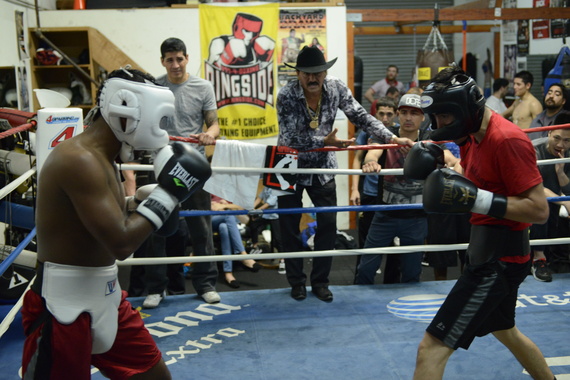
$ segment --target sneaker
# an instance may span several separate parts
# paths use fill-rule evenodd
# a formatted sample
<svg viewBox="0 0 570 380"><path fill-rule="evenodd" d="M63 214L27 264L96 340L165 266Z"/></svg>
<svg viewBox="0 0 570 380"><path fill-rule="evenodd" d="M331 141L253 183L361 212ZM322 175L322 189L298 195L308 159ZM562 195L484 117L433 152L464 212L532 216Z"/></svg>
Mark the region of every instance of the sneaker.
<svg viewBox="0 0 570 380"><path fill-rule="evenodd" d="M263 253L263 250L262 249L258 247L255 247L248 253L253 254L259 254Z"/></svg>
<svg viewBox="0 0 570 380"><path fill-rule="evenodd" d="M146 309L152 309L157 307L165 296L165 292L164 292L160 294L149 294L145 299L143 303L142 307Z"/></svg>
<svg viewBox="0 0 570 380"><path fill-rule="evenodd" d="M541 260L536 260L532 263L531 272L534 278L539 281L546 282L552 282L552 275L550 270L545 259L539 259Z"/></svg>
<svg viewBox="0 0 570 380"><path fill-rule="evenodd" d="M217 303L221 301L221 298L217 291L209 291L201 295L201 296L204 300L206 302L210 304Z"/></svg>
<svg viewBox="0 0 570 380"><path fill-rule="evenodd" d="M285 262L284 261L280 261L279 264L278 269L278 273L281 274L286 274Z"/></svg>

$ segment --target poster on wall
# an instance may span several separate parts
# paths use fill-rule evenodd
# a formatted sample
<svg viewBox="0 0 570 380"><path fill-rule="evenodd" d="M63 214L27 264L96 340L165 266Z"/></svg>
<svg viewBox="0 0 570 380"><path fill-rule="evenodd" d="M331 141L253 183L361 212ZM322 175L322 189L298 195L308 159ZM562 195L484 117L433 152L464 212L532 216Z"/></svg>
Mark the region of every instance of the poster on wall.
<svg viewBox="0 0 570 380"><path fill-rule="evenodd" d="M504 70L503 77L507 79L511 82L513 81L516 72L517 46L515 43L510 45L504 45L504 66L503 64Z"/></svg>
<svg viewBox="0 0 570 380"><path fill-rule="evenodd" d="M561 38L565 37L570 36L570 20L566 19L554 19L550 21L550 34L551 38Z"/></svg>
<svg viewBox="0 0 570 380"><path fill-rule="evenodd" d="M542 19L538 20L533 20L532 25L532 31L533 39L545 39L550 37L550 25L549 20L545 20Z"/></svg>
<svg viewBox="0 0 570 380"><path fill-rule="evenodd" d="M298 53L305 46L315 46L321 50L326 58L327 54L326 27L326 11L323 9L313 9L309 10L281 10L279 16L278 45L277 43L278 81L279 88L286 85L288 81L296 78L296 74L295 70L285 65L285 63L295 65Z"/></svg>
<svg viewBox="0 0 570 380"><path fill-rule="evenodd" d="M538 20L533 20L532 25L532 31L533 39L544 39L550 37L550 20L540 19L536 19ZM550 7L550 0L533 0L533 7L535 8Z"/></svg>
<svg viewBox="0 0 570 380"><path fill-rule="evenodd" d="M27 71L24 63L17 68L17 73L18 77L17 84L19 110L29 112L30 110L30 102L28 90L27 75Z"/></svg>
<svg viewBox="0 0 570 380"><path fill-rule="evenodd" d="M563 19L552 19L550 22L550 38L561 38L568 35L570 25L569 20ZM565 4L563 0L549 0L550 7L565 7ZM544 5L547 6L549 5Z"/></svg>
<svg viewBox="0 0 570 380"><path fill-rule="evenodd" d="M29 58L25 41L25 36L24 17L23 12L19 11L15 11L15 19L16 33L17 43L20 61Z"/></svg>
<svg viewBox="0 0 570 380"><path fill-rule="evenodd" d="M530 40L529 31L529 20L518 20L517 43L517 49L519 57L526 57L529 53L529 38Z"/></svg>
<svg viewBox="0 0 570 380"><path fill-rule="evenodd" d="M220 129L220 135L230 139L258 139L274 136L278 134L277 115L275 105L276 96L275 81L275 41L277 37L279 6L276 2L264 5L248 6L230 6L200 5L201 56L204 63L204 78L213 84L218 108L218 118Z"/></svg>

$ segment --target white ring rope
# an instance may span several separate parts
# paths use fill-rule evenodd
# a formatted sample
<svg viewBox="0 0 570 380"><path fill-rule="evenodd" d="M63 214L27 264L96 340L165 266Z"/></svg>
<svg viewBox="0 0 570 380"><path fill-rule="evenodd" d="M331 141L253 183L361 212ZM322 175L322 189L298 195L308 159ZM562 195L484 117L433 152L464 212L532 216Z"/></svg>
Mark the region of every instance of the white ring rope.
<svg viewBox="0 0 570 380"><path fill-rule="evenodd" d="M468 243L461 244L435 245L417 245L382 247L345 250L305 251L252 254L242 255L243 254L227 255L193 256L165 257L157 258L130 258L123 261L117 261L117 265L121 266L136 265L169 264L191 263L198 262L237 261L248 259L258 260L271 259L304 258L338 256L350 256L366 254L398 254L416 252L432 252L443 251L464 250L468 248ZM556 238L552 239L538 239L529 241L531 246L540 245L549 245L570 244L570 238Z"/></svg>
<svg viewBox="0 0 570 380"><path fill-rule="evenodd" d="M33 167L15 179L7 185L1 189L0 190L0 199L2 199L18 187L25 181L29 178L36 173L36 167Z"/></svg>
<svg viewBox="0 0 570 380"><path fill-rule="evenodd" d="M300 168L296 169L278 168L255 168L233 167L212 167L212 171L215 173L231 173L236 174L243 173L247 174L251 173L255 174L272 173L306 174L324 174L347 175L403 175L403 169L383 169L378 173L374 172L370 173L365 173L360 169L336 169ZM119 164L119 170L152 171L154 170L153 165L145 164ZM566 163L570 162L570 158L557 158L559 159L538 160L537 163L538 166L555 164L560 163Z"/></svg>

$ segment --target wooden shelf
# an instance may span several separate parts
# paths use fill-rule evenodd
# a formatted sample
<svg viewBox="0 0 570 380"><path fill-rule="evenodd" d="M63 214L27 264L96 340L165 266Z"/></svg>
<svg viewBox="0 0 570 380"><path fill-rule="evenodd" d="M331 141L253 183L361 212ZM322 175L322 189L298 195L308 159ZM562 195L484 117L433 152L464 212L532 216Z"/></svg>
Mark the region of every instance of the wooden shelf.
<svg viewBox="0 0 570 380"><path fill-rule="evenodd" d="M133 68L144 70L95 28L86 27L71 27L69 28L42 28L39 34L36 28L29 28L30 52L32 52L31 71L32 89L43 89L58 88L71 89L71 81L81 81L87 90L91 99L84 99L79 103L75 97L72 106L82 108L85 114L94 106L99 83L103 80L106 74L129 63ZM50 44L42 40L42 35L73 61L78 67L64 60L62 65L42 65L36 57L35 53L38 48L49 48ZM36 97L33 95L33 110L37 111L39 107Z"/></svg>

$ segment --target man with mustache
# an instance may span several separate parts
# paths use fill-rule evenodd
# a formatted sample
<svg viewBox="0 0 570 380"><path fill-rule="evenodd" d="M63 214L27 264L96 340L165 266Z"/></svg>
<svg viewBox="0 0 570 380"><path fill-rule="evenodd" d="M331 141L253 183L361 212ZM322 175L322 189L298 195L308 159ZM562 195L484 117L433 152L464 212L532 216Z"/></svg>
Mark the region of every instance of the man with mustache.
<svg viewBox="0 0 570 380"><path fill-rule="evenodd" d="M565 88L562 83L554 83L550 85L544 99L544 105L545 109L533 120L529 128L533 128L553 125L553 122L556 117L565 107L568 96L567 90ZM528 133L529 137L532 140L543 137L547 137L549 131L543 131L539 132Z"/></svg>
<svg viewBox="0 0 570 380"><path fill-rule="evenodd" d="M411 139L398 137L371 115L355 100L347 86L338 79L327 75L327 70L335 63L336 58L327 62L322 52L316 47L304 47L297 57L296 66L286 65L296 69L297 79L289 82L279 93L277 101L279 128L278 145L290 147L299 150L298 161L298 168L317 168L334 169L338 168L335 152L308 152L328 145L344 148L354 143L355 138L341 139L337 137L338 128L333 128L336 112L341 109L351 122L381 142L412 146ZM279 209L303 207L303 193L305 189L316 207L337 206L335 178L333 174L321 174L317 175L298 175L294 194L280 196L278 202ZM328 288L332 257L314 257L310 280L313 293L321 300L330 302L333 298L332 292ZM332 212L317 213L317 230L315 236L315 250L331 250L335 249L336 229L336 213ZM284 252L303 251L303 246L299 231L300 214L282 214L279 218ZM303 271L303 258L286 259L286 272L288 281L292 288L291 297L297 300L306 299L306 276Z"/></svg>

